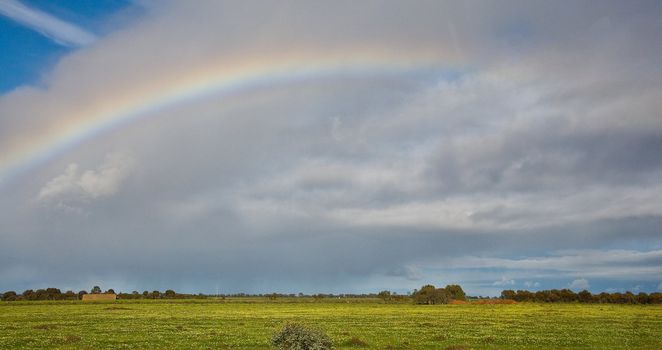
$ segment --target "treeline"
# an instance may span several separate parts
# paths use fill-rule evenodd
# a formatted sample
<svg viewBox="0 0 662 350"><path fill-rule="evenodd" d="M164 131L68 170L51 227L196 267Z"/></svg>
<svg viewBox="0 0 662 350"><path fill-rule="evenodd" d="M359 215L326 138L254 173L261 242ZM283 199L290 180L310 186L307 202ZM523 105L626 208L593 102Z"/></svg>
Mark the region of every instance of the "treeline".
<svg viewBox="0 0 662 350"><path fill-rule="evenodd" d="M19 294L14 291L8 291L1 294L0 299L3 301L29 301L52 300L81 300L88 292L84 290L78 292L70 291L63 292L57 288L47 288L34 290L30 289ZM118 299L180 299L203 298L206 296L198 295L184 294L178 293L172 290L167 290L163 292L156 290L150 292L146 291L142 292L134 291L131 293L115 293L114 289L109 289L104 293L98 286L94 286L89 293L94 294L111 293L116 294Z"/></svg>
<svg viewBox="0 0 662 350"><path fill-rule="evenodd" d="M394 292L387 291L383 291L378 293L366 293L362 294L344 293L335 294L331 293L303 294L305 293L278 293L256 294L243 293L225 294L212 295L209 297L262 297L271 299L286 298L311 298L315 299L334 298L334 299L341 298L350 298L352 299L369 298L392 299L407 298L407 295L401 295Z"/></svg>
<svg viewBox="0 0 662 350"><path fill-rule="evenodd" d="M94 286L89 293L93 294L110 293L116 294L118 299L197 299L235 297L250 297L267 298L271 300L282 298L311 298L318 300L329 298L339 299L344 298L356 299L361 298L378 298L386 302L412 302L416 304L446 304L455 300L464 301L468 299L460 285L448 285L443 288L437 288L432 285L426 285L408 295L401 295L388 291L383 291L378 293L356 294L282 294L278 293L260 294L248 294L244 293L211 295L178 293L171 289L161 292L157 290L140 292L136 291L129 293L116 293L112 288L104 292L98 286ZM629 291L622 293L605 293L593 294L586 290L576 293L568 289L552 289L533 292L525 290L502 290L500 299L522 302L546 302L551 303L560 302L597 303L622 304L662 304L662 293L646 293L642 292L635 294ZM13 291L8 291L0 294L0 300L5 301L73 300L81 300L88 292L84 290L76 292L70 290L63 293L59 288L48 288L34 290L30 289L19 294Z"/></svg>
<svg viewBox="0 0 662 350"><path fill-rule="evenodd" d="M255 298L266 298L272 300L283 298L311 298L315 300L319 300L329 298L349 298L353 299L368 298L379 298L387 302L401 302L410 300L408 295L399 295L395 292L385 291L378 293L356 294L328 294L320 293L316 294L292 293L288 294L280 293L254 294L245 293L223 294L208 295L206 294L188 294L178 293L170 289L163 292L157 290L140 292L134 291L127 293L122 292L116 293L112 288L104 292L98 286L94 286L89 293L94 294L109 293L116 294L118 299L132 300L141 299L198 299L215 298L224 299L227 297L244 298L248 297ZM0 300L5 301L28 301L51 300L81 300L88 291L84 290L78 292L70 291L63 292L57 288L47 288L34 290L30 289L19 294L14 291L10 291L0 294Z"/></svg>
<svg viewBox="0 0 662 350"><path fill-rule="evenodd" d="M551 303L558 302L600 303L619 304L662 304L662 293L653 293L649 294L642 292L635 294L629 291L622 293L608 293L604 292L597 294L593 294L586 290L576 293L568 289L564 289L558 290L554 289L552 290L545 290L533 292L525 290L504 290L501 294L501 299L513 300L519 302L547 302Z"/></svg>

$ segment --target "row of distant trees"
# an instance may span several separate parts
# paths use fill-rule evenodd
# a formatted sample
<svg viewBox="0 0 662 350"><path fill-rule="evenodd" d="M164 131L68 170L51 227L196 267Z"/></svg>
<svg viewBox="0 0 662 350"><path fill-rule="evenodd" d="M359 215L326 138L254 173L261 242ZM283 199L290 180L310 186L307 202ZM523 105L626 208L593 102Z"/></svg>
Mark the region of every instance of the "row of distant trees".
<svg viewBox="0 0 662 350"><path fill-rule="evenodd" d="M8 291L1 294L0 299L4 301L19 301L24 300L28 301L49 300L81 300L84 295L89 293L83 290L76 292L70 290L63 293L59 288L45 288L47 289L27 290L20 294L13 291ZM119 299L175 299L194 298L201 297L198 295L181 294L169 289L162 293L158 290L141 292L135 291L131 293L117 293L112 289L108 289L105 293L109 293L116 294ZM99 294L104 293L98 286L94 286L89 292L91 294Z"/></svg>
<svg viewBox="0 0 662 350"><path fill-rule="evenodd" d="M593 294L586 290L576 293L569 289L533 291L523 290L503 290L500 298L522 302L569 302L592 303L631 304L662 304L662 293L642 293L635 294L631 292L618 293L605 293ZM412 301L417 304L446 304L456 300L467 300L464 290L458 285L448 285L443 288L437 288L432 285L426 285L415 291L410 295L401 295L388 291L383 291L376 294L322 294L306 295L302 293L296 294L281 294L277 293L263 294L247 294L243 293L226 295L217 295L213 297L266 297L272 300L287 297L311 297L317 300L328 298L379 298L386 302L408 302ZM63 292L57 288L36 289L29 289L20 294L10 291L0 294L0 300L9 301L62 300L80 300L88 292L84 290L78 292L70 291ZM207 298L211 296L200 294L182 294L170 289L163 292L157 290L140 292L136 291L129 293L117 293L112 289L108 289L105 293L117 294L118 299L176 299ZM100 287L94 286L89 293L96 294L104 293Z"/></svg>
<svg viewBox="0 0 662 350"><path fill-rule="evenodd" d="M318 300L329 298L380 298L387 302L404 302L409 300L409 296L405 295L399 295L393 292L385 291L379 293L357 294L328 294L320 293L316 294L292 293L288 294L280 293L256 294L241 293L231 294L208 295L202 294L188 294L178 293L170 289L163 292L157 290L140 292L136 291L125 293L121 292L117 293L111 288L104 292L99 286L95 286L90 290L89 294L111 293L116 294L118 299L202 299L211 297L224 299L226 297L263 297L272 300L283 298L292 298L297 297ZM28 301L39 300L81 300L84 295L89 293L84 290L78 292L70 291L63 292L57 288L45 288L47 289L27 290L20 294L13 291L10 291L0 294L0 300L7 301L19 301L24 300Z"/></svg>
<svg viewBox="0 0 662 350"><path fill-rule="evenodd" d="M608 293L604 292L597 294L593 294L586 290L576 293L568 289L564 289L558 290L555 289L551 290L545 290L533 292L526 290L504 290L501 294L501 298L521 302L568 302L591 303L631 304L662 304L662 293L653 293L649 294L642 292L635 294L629 291L622 293Z"/></svg>

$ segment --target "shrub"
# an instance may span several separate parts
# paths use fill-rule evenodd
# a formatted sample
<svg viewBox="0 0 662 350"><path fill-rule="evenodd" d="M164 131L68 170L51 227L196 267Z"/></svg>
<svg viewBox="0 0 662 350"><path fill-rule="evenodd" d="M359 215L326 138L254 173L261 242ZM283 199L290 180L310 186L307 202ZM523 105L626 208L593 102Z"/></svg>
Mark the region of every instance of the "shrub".
<svg viewBox="0 0 662 350"><path fill-rule="evenodd" d="M331 349L332 345L331 339L325 334L319 330L311 329L299 324L293 323L286 324L282 330L273 336L272 341L272 345L282 350L326 350Z"/></svg>

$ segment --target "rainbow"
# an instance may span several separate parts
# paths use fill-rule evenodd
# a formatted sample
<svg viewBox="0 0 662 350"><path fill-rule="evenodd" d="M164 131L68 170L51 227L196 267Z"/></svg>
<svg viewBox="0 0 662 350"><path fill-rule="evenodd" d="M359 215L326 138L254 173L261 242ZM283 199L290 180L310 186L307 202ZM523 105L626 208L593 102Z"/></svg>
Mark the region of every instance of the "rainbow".
<svg viewBox="0 0 662 350"><path fill-rule="evenodd" d="M109 98L93 106L87 106L75 115L69 116L55 128L51 128L46 132L21 138L26 141L11 143L8 152L0 153L0 187L10 180L82 144L86 141L139 119L158 115L160 111L207 96L233 96L243 91L341 75L353 75L399 73L415 70L437 70L442 69L439 55L419 55L414 58L391 53L387 54L373 52L368 54L321 55L263 59L237 65L211 64L194 70L181 77L128 93L121 97Z"/></svg>

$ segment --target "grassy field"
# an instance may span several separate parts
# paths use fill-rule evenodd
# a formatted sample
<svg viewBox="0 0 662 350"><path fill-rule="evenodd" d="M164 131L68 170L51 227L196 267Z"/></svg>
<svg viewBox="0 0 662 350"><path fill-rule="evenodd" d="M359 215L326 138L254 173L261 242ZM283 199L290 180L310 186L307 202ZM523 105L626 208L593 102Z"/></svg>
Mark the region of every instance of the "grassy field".
<svg viewBox="0 0 662 350"><path fill-rule="evenodd" d="M104 303L60 302L0 302L0 349L40 349L47 348L76 349L117 349L121 348L170 349L270 349L270 336L287 321L298 321L324 330L332 337L336 349L630 349L662 349L662 306L551 304L417 306L405 304L382 304L378 302L288 302L284 300L272 302L260 302L256 300L184 301L128 301Z"/></svg>

